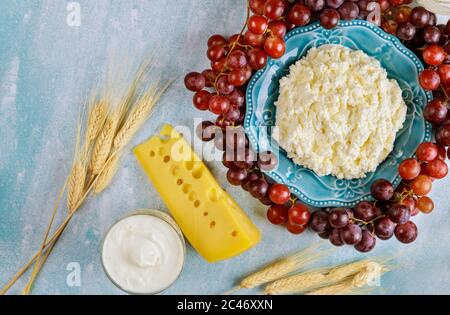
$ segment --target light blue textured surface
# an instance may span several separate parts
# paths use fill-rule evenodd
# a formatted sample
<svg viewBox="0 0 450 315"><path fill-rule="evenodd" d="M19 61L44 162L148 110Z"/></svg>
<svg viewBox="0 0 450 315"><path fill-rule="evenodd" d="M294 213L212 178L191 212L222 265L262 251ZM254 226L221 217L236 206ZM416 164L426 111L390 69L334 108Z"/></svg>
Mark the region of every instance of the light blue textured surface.
<svg viewBox="0 0 450 315"><path fill-rule="evenodd" d="M417 74L424 69L419 59L395 37L386 33L376 26L364 20L340 21L338 28L327 30L321 27L319 22L296 29L286 35L286 54L278 60L270 60L268 66L255 74L247 87L247 111L244 125L253 146L260 152L268 151L279 152L279 163L276 169L267 173L270 177L289 186L294 193L305 203L318 207L351 207L363 200L371 200L370 188L374 181L381 178L389 180L396 186L400 183L401 179L398 173L398 165L404 160L413 156L419 143L431 141L431 125L423 118L423 108L432 98L431 93L421 88ZM339 44L354 49L360 50L380 61L381 66L387 71L389 78L396 80L402 90L402 96L408 107L407 117L402 129L397 133L394 149L375 171L361 179L343 180L333 176L319 176L309 169L295 164L272 137L272 130L276 123L276 108L275 103L279 96L279 81L289 73L289 68L308 53L309 49L328 44Z"/></svg>
<svg viewBox="0 0 450 315"><path fill-rule="evenodd" d="M178 77L177 81L160 102L156 113L134 139L133 144L138 144L156 132L163 122L192 126L194 117L210 117L194 110L191 101L192 95L183 88L182 78L187 71L206 69L205 45L208 35L219 32L231 34L239 30L244 16L244 0L171 0L81 1L81 27L69 27L66 22L68 1L15 1L2 1L0 13L0 276L1 286L9 279L39 246L59 190L69 169L77 119L84 97L95 82L102 77L111 56L124 55L124 59L139 61L152 49L157 51L161 64L166 64L167 75ZM103 272L100 262L100 244L106 230L119 218L135 209L146 207L165 209L164 205L129 150L125 155L115 181L107 191L94 200L90 200L74 218L58 243L36 283L34 294L122 294L109 281ZM436 210L432 215L416 217L420 232L418 242L405 247L394 240L379 243L372 256L396 256L395 265L399 268L382 278L380 293L450 293L450 207L448 203L450 180L436 182L432 195L436 202ZM271 226L265 219L265 208L239 189L230 187L225 181L224 170L219 162L211 162L209 166L222 183L249 214L262 231L264 239L258 246L237 258L216 264L208 264L188 247L186 266L178 282L165 293L194 294L221 293L230 289L239 278L258 267L280 256L320 241L317 236L309 232L302 236L290 236L284 228ZM321 264L339 263L363 257L351 248L342 248L326 257ZM67 266L71 262L79 262L82 272L81 287L70 287L66 284ZM17 293L23 282L11 292Z"/></svg>

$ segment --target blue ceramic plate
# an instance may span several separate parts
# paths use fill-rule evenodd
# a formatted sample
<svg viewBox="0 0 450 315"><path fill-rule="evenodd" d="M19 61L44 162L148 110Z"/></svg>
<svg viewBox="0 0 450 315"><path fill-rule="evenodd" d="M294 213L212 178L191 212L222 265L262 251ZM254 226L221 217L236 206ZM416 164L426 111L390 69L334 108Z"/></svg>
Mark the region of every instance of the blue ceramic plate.
<svg viewBox="0 0 450 315"><path fill-rule="evenodd" d="M396 186L401 182L397 171L399 163L406 158L413 156L419 143L431 140L431 126L423 118L423 108L432 97L431 93L423 91L418 82L418 73L423 70L423 66L417 57L396 38L386 33L376 26L366 21L356 20L354 21L341 21L338 27L332 30L325 30L317 23L291 31L286 37L286 53L281 59L269 61L267 66L255 74L249 84L247 91L247 111L244 125L254 150L279 152L279 164L276 170L267 173L274 181L286 184L304 202L310 205L319 207L354 206L358 201L371 199L370 188L373 181L380 178L389 179ZM407 118L403 128L397 135L395 146L393 151L374 173L368 173L364 179L342 180L332 176L320 177L311 170L295 164L271 137L272 128L275 124L276 110L274 103L279 97L279 80L288 74L290 66L307 54L308 49L326 44L340 44L353 49L358 49L379 60L388 73L389 77L397 80L403 92L403 97L408 106Z"/></svg>

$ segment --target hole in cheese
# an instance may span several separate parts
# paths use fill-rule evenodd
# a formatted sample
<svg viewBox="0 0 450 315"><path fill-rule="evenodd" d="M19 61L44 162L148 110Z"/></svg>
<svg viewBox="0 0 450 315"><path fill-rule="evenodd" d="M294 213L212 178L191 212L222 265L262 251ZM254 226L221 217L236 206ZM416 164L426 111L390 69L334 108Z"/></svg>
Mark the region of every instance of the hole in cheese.
<svg viewBox="0 0 450 315"><path fill-rule="evenodd" d="M202 177L203 173L202 169L200 168L196 168L198 169L193 170L192 175L195 179L200 179Z"/></svg>
<svg viewBox="0 0 450 315"><path fill-rule="evenodd" d="M204 212L204 214L203 214L205 217L208 216L208 212Z"/></svg>
<svg viewBox="0 0 450 315"><path fill-rule="evenodd" d="M153 150L151 151L150 151L149 155L150 157L154 157L155 156L155 152Z"/></svg>
<svg viewBox="0 0 450 315"><path fill-rule="evenodd" d="M177 176L179 174L180 170L180 168L178 166L174 165L173 167L172 165L171 171L172 175Z"/></svg>
<svg viewBox="0 0 450 315"><path fill-rule="evenodd" d="M194 162L192 161L188 161L184 163L186 164L185 165L186 169L190 171L193 170L194 166Z"/></svg>
<svg viewBox="0 0 450 315"><path fill-rule="evenodd" d="M185 184L182 189L185 194L189 193L189 192L191 189L191 185L187 184Z"/></svg>
<svg viewBox="0 0 450 315"><path fill-rule="evenodd" d="M192 201L197 200L197 196L195 192L191 192L189 195L189 200Z"/></svg>
<svg viewBox="0 0 450 315"><path fill-rule="evenodd" d="M200 201L198 200L197 199L194 203L194 207L197 208L201 207L200 206Z"/></svg>
<svg viewBox="0 0 450 315"><path fill-rule="evenodd" d="M181 186L183 184L183 180L182 179L178 179L177 181L177 185Z"/></svg>
<svg viewBox="0 0 450 315"><path fill-rule="evenodd" d="M215 189L211 189L208 194L208 198L213 202L217 202L218 201L220 197L219 192Z"/></svg>
<svg viewBox="0 0 450 315"><path fill-rule="evenodd" d="M210 227L213 228L216 226L216 222L215 221L211 221L210 223Z"/></svg>
<svg viewBox="0 0 450 315"><path fill-rule="evenodd" d="M170 156L165 156L163 160L165 162L163 163L168 163L170 160Z"/></svg>
<svg viewBox="0 0 450 315"><path fill-rule="evenodd" d="M238 231L233 231L231 234L232 237L237 237L238 235Z"/></svg>

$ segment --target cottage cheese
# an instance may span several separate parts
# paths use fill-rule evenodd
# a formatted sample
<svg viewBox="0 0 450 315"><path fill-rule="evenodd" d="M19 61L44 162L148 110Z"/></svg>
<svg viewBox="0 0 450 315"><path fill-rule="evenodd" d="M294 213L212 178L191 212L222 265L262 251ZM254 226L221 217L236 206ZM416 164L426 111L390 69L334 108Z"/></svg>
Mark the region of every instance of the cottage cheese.
<svg viewBox="0 0 450 315"><path fill-rule="evenodd" d="M319 48L312 48L304 58L290 67L290 74L280 80L280 96L276 103L277 110L274 137L295 163L309 168L321 176L333 175L340 179L364 178L366 173L375 171L378 165L383 162L392 150L397 132L401 129L406 118L407 107L402 98L402 92L397 82L387 78L387 74L378 61L361 51L355 51L340 45L326 45Z"/></svg>

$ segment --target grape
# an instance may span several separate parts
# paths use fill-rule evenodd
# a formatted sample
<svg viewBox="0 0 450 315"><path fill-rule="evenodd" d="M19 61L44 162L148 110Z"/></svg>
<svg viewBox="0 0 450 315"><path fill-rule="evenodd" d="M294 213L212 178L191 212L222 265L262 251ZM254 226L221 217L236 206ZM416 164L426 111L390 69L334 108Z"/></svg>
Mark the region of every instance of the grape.
<svg viewBox="0 0 450 315"><path fill-rule="evenodd" d="M438 151L437 146L430 142L426 142L421 144L420 144L416 152L416 154L419 160L422 161L430 162L436 159L438 155Z"/></svg>
<svg viewBox="0 0 450 315"><path fill-rule="evenodd" d="M233 167L229 169L227 173L227 178L230 184L231 184L235 186L239 186L241 185L243 180L247 177L247 172L245 169L233 168Z"/></svg>
<svg viewBox="0 0 450 315"><path fill-rule="evenodd" d="M241 45L243 45L245 44L244 37L243 35L238 33L239 34L235 34L229 37L228 41L230 44L231 45L233 43L237 43Z"/></svg>
<svg viewBox="0 0 450 315"><path fill-rule="evenodd" d="M382 240L386 240L390 239L394 235L395 225L389 218L385 217L384 217L375 221L374 226L376 236Z"/></svg>
<svg viewBox="0 0 450 315"><path fill-rule="evenodd" d="M331 235L333 229L331 227L327 228L324 232L318 234L320 238L325 239L329 239ZM340 240L340 236L339 234L339 238Z"/></svg>
<svg viewBox="0 0 450 315"><path fill-rule="evenodd" d="M273 204L271 200L266 196L263 196L265 197L259 199L259 200L261 203L262 204L268 206L272 206Z"/></svg>
<svg viewBox="0 0 450 315"><path fill-rule="evenodd" d="M430 26L436 26L437 22L437 17L435 13L429 11L429 19L427 25Z"/></svg>
<svg viewBox="0 0 450 315"><path fill-rule="evenodd" d="M259 179L258 180L252 181L249 185L249 191L254 198L258 199L263 198L266 194L269 188L269 186L265 179Z"/></svg>
<svg viewBox="0 0 450 315"><path fill-rule="evenodd" d="M251 182L263 178L263 175L258 171L254 170L250 172L246 178L246 179L243 180L241 185L242 187L245 191L249 191L250 190L250 186L249 186Z"/></svg>
<svg viewBox="0 0 450 315"><path fill-rule="evenodd" d="M227 40L221 35L219 35L215 34L217 35L212 35L208 40L208 47L215 46L217 45L224 46L228 44Z"/></svg>
<svg viewBox="0 0 450 315"><path fill-rule="evenodd" d="M404 199L400 202L400 204L405 206L409 208L411 215L412 216L417 215L418 211L415 199L412 197L408 197Z"/></svg>
<svg viewBox="0 0 450 315"><path fill-rule="evenodd" d="M339 9L340 17L344 20L352 20L357 18L359 14L359 8L357 4L353 2L345 2Z"/></svg>
<svg viewBox="0 0 450 315"><path fill-rule="evenodd" d="M279 19L284 13L285 7L283 1L279 0L267 0L264 9L264 15L270 19L275 20Z"/></svg>
<svg viewBox="0 0 450 315"><path fill-rule="evenodd" d="M362 231L360 227L358 225L354 224L348 224L348 225L340 230L340 235L341 239L345 244L350 245L357 245L362 239Z"/></svg>
<svg viewBox="0 0 450 315"><path fill-rule="evenodd" d="M370 252L376 245L376 238L367 230L363 230L362 233L362 238L360 242L356 245L354 246L357 251L364 253Z"/></svg>
<svg viewBox="0 0 450 315"><path fill-rule="evenodd" d="M253 13L261 15L264 14L264 9L266 0L250 0L249 2L249 6Z"/></svg>
<svg viewBox="0 0 450 315"><path fill-rule="evenodd" d="M345 0L326 0L326 5L331 8L333 9L337 9L343 4Z"/></svg>
<svg viewBox="0 0 450 315"><path fill-rule="evenodd" d="M357 2L358 5L361 11L363 11L367 10L367 6L369 2L369 0L361 0Z"/></svg>
<svg viewBox="0 0 450 315"><path fill-rule="evenodd" d="M310 227L314 232L319 233L323 233L325 230L329 228L328 214L324 211L318 211L314 213L313 213L311 217L310 223Z"/></svg>
<svg viewBox="0 0 450 315"><path fill-rule="evenodd" d="M293 234L297 235L301 234L306 231L307 227L308 226L302 225L300 225L296 224L290 220L289 219L286 226L288 231Z"/></svg>
<svg viewBox="0 0 450 315"><path fill-rule="evenodd" d="M210 121L204 121L198 125L196 129L196 133L199 139L200 139L205 142L207 142L212 141L215 137L216 132L216 128L214 124Z"/></svg>
<svg viewBox="0 0 450 315"><path fill-rule="evenodd" d="M390 34L395 35L397 34L398 24L398 23L393 20L387 20L382 23L382 27L384 31Z"/></svg>
<svg viewBox="0 0 450 315"><path fill-rule="evenodd" d="M264 50L267 55L272 58L277 59L283 56L285 52L286 48L285 42L282 38L274 36L273 36L266 38L264 45Z"/></svg>
<svg viewBox="0 0 450 315"><path fill-rule="evenodd" d="M268 28L269 24L266 18L260 15L254 15L248 19L248 29L255 34L260 35L265 33Z"/></svg>
<svg viewBox="0 0 450 315"><path fill-rule="evenodd" d="M389 0L377 0L377 1L380 6L381 11L383 12L387 10L390 6Z"/></svg>
<svg viewBox="0 0 450 315"><path fill-rule="evenodd" d="M225 47L222 45L216 45L208 48L207 52L207 56L209 60L214 61L218 61L224 57L226 53Z"/></svg>
<svg viewBox="0 0 450 315"><path fill-rule="evenodd" d="M244 33L244 39L245 43L251 46L256 47L262 47L264 44L266 39L264 35L259 35L255 34L250 31L248 31Z"/></svg>
<svg viewBox="0 0 450 315"><path fill-rule="evenodd" d="M238 107L236 105L232 104L230 106L228 110L221 118L231 124L235 122L239 119L240 115L240 111Z"/></svg>
<svg viewBox="0 0 450 315"><path fill-rule="evenodd" d="M425 8L421 7L414 7L412 11L410 17L411 22L416 26L420 28L424 27L428 23L429 19L430 18L429 13Z"/></svg>
<svg viewBox="0 0 450 315"><path fill-rule="evenodd" d="M259 154L258 162L258 166L261 170L266 171L271 171L275 169L275 168L278 164L278 160L275 154L271 152L267 151Z"/></svg>
<svg viewBox="0 0 450 315"><path fill-rule="evenodd" d="M306 226L309 222L311 217L311 215L307 207L301 204L297 203L296 202L289 210L289 219L295 224L302 225Z"/></svg>
<svg viewBox="0 0 450 315"><path fill-rule="evenodd" d="M268 220L273 224L275 225L279 225L284 224L287 222L288 218L288 208L282 205L272 205L269 209L267 213Z"/></svg>
<svg viewBox="0 0 450 315"><path fill-rule="evenodd" d="M191 72L185 76L184 82L187 89L194 92L200 91L205 87L206 83L205 77L201 74L197 72Z"/></svg>
<svg viewBox="0 0 450 315"><path fill-rule="evenodd" d="M443 63L446 57L446 53L444 49L441 46L434 44L430 45L428 45L425 49L423 53L423 58L424 60L428 65L435 66L439 65Z"/></svg>
<svg viewBox="0 0 450 315"><path fill-rule="evenodd" d="M398 204L394 204L389 208L388 212L388 216L391 221L397 224L403 224L409 221L411 216L411 212L409 207L404 205Z"/></svg>
<svg viewBox="0 0 450 315"><path fill-rule="evenodd" d="M265 52L262 49L258 48L252 48L247 54L248 58L248 62L252 69L257 70L259 70L265 67L267 62L267 56Z"/></svg>
<svg viewBox="0 0 450 315"><path fill-rule="evenodd" d="M326 29L331 29L337 26L339 22L340 18L338 11L337 11L333 9L326 9L321 13L320 18L320 25Z"/></svg>
<svg viewBox="0 0 450 315"><path fill-rule="evenodd" d="M423 71L422 71L419 76L419 80L420 84L424 89L432 91L437 89L438 88L439 88L440 83L440 79L439 75L435 70L431 69L427 69Z"/></svg>
<svg viewBox="0 0 450 315"><path fill-rule="evenodd" d="M411 221L401 225L397 225L395 229L395 235L398 240L403 243L408 244L414 242L417 238L418 234L418 230L416 225Z"/></svg>
<svg viewBox="0 0 450 315"><path fill-rule="evenodd" d="M202 90L197 92L196 92L193 97L193 103L196 108L200 110L204 111L209 109L209 102L212 97L211 93L208 92L204 90Z"/></svg>
<svg viewBox="0 0 450 315"><path fill-rule="evenodd" d="M439 73L441 83L445 85L449 85L450 83L450 65L448 64L443 64L438 67L438 75Z"/></svg>
<svg viewBox="0 0 450 315"><path fill-rule="evenodd" d="M252 73L252 68L248 65L247 65L242 68L242 70L246 81L247 81L251 78L253 71Z"/></svg>
<svg viewBox="0 0 450 315"><path fill-rule="evenodd" d="M239 109L240 108L244 105L245 105L245 95L243 91L239 89L235 89L232 93L228 95L228 98L231 103L236 105Z"/></svg>
<svg viewBox="0 0 450 315"><path fill-rule="evenodd" d="M305 0L305 4L311 11L316 12L323 10L325 6L325 0Z"/></svg>
<svg viewBox="0 0 450 315"><path fill-rule="evenodd" d="M399 8L395 14L395 20L397 23L401 23L408 22L410 18L412 12L412 8L408 6L403 6Z"/></svg>
<svg viewBox="0 0 450 315"><path fill-rule="evenodd" d="M410 22L406 22L398 25L397 32L397 36L402 40L412 40L417 31L416 27L412 24Z"/></svg>
<svg viewBox="0 0 450 315"><path fill-rule="evenodd" d="M269 28L273 35L282 38L286 35L287 31L286 25L282 21L276 20L275 21L271 21L269 24Z"/></svg>
<svg viewBox="0 0 450 315"><path fill-rule="evenodd" d="M228 81L228 77L224 75L225 76L221 76L217 81L217 85L216 83L217 90L220 94L225 95L232 93L235 87Z"/></svg>
<svg viewBox="0 0 450 315"><path fill-rule="evenodd" d="M425 175L419 175L418 177L411 182L410 186L414 193L419 196L423 196L428 194L431 191L432 187L432 181L430 177Z"/></svg>
<svg viewBox="0 0 450 315"><path fill-rule="evenodd" d="M372 195L376 200L381 201L387 201L391 199L393 197L394 191L393 185L388 181L384 179L377 179L372 185L371 191Z"/></svg>
<svg viewBox="0 0 450 315"><path fill-rule="evenodd" d="M424 115L425 119L431 123L435 124L439 124L443 123L446 119L448 112L449 112L447 106L439 99L434 99L428 103L424 110Z"/></svg>
<svg viewBox="0 0 450 315"><path fill-rule="evenodd" d="M276 184L272 186L271 186L268 193L268 196L273 203L281 205L284 204L290 200L291 193L290 192L289 188L282 184Z"/></svg>
<svg viewBox="0 0 450 315"><path fill-rule="evenodd" d="M437 27L433 26L427 26L423 31L423 38L426 44L436 44L440 42L441 34L440 30Z"/></svg>
<svg viewBox="0 0 450 315"><path fill-rule="evenodd" d="M348 225L349 223L349 217L347 212L346 209L340 208L336 208L338 209L334 209L330 212L328 217L329 223L333 228L335 228L339 229L344 227Z"/></svg>
<svg viewBox="0 0 450 315"><path fill-rule="evenodd" d="M212 87L216 79L216 75L214 71L210 69L207 69L202 72L203 77L204 75L205 81L205 86L208 87Z"/></svg>
<svg viewBox="0 0 450 315"><path fill-rule="evenodd" d="M444 146L450 146L450 123L439 128L436 133L436 140L439 145Z"/></svg>
<svg viewBox="0 0 450 315"><path fill-rule="evenodd" d="M246 148L243 154L239 152L237 158L236 162L235 160L235 165L240 168L245 169L249 169L253 167L255 163L255 154L251 149L247 148Z"/></svg>
<svg viewBox="0 0 450 315"><path fill-rule="evenodd" d="M218 95L213 95L215 96L212 96L209 103L209 110L215 114L219 115L223 114L227 112L230 106L230 101L226 97Z"/></svg>
<svg viewBox="0 0 450 315"><path fill-rule="evenodd" d="M211 67L214 72L219 73L223 71L224 71L227 61L226 63L226 58L224 58L218 61L212 61L211 63Z"/></svg>
<svg viewBox="0 0 450 315"><path fill-rule="evenodd" d="M354 214L357 219L362 220L367 222L375 218L376 216L376 209L371 202L366 201L362 201L355 206L354 210Z"/></svg>
<svg viewBox="0 0 450 315"><path fill-rule="evenodd" d="M443 161L439 159L435 159L437 160L432 161L427 165L426 169L428 174L432 177L436 179L441 179L445 178L448 174L448 168L447 164Z"/></svg>
<svg viewBox="0 0 450 315"><path fill-rule="evenodd" d="M332 245L339 247L344 245L344 243L341 238L340 230L338 229L332 229L330 234L329 237L329 241L330 241Z"/></svg>
<svg viewBox="0 0 450 315"><path fill-rule="evenodd" d="M232 128L228 128L225 133L226 141L226 147L236 153L238 149L243 148L245 147L246 141L246 137L244 131L241 129L235 129L229 130Z"/></svg>
<svg viewBox="0 0 450 315"><path fill-rule="evenodd" d="M309 8L304 5L300 4L295 4L290 11L288 15L288 21L297 26L304 26L308 24L310 22L311 18L311 12Z"/></svg>
<svg viewBox="0 0 450 315"><path fill-rule="evenodd" d="M398 169L400 176L405 180L412 180L419 176L421 169L420 163L415 159L410 158L412 159L407 159L401 162Z"/></svg>
<svg viewBox="0 0 450 315"><path fill-rule="evenodd" d="M247 81L247 76L245 70L242 68L238 68L240 69L235 69L230 71L227 77L227 80L231 86L235 87L239 87L244 85Z"/></svg>
<svg viewBox="0 0 450 315"><path fill-rule="evenodd" d="M243 67L247 64L247 60L246 55L243 51L239 50L235 50L231 52L228 57L228 65L230 69L238 69Z"/></svg>
<svg viewBox="0 0 450 315"><path fill-rule="evenodd" d="M215 125L220 128L224 130L228 127L232 126L233 122L229 121L230 120L225 119L223 115L219 115L216 120Z"/></svg>
<svg viewBox="0 0 450 315"><path fill-rule="evenodd" d="M214 140L214 144L217 149L220 150L224 151L226 147L226 143L225 136L224 137L223 132L219 132L221 133L216 133L215 139Z"/></svg>
<svg viewBox="0 0 450 315"><path fill-rule="evenodd" d="M417 202L417 208L422 212L426 214L427 214L431 213L434 209L434 204L432 200L428 197L426 196L422 196L424 197L419 198Z"/></svg>

